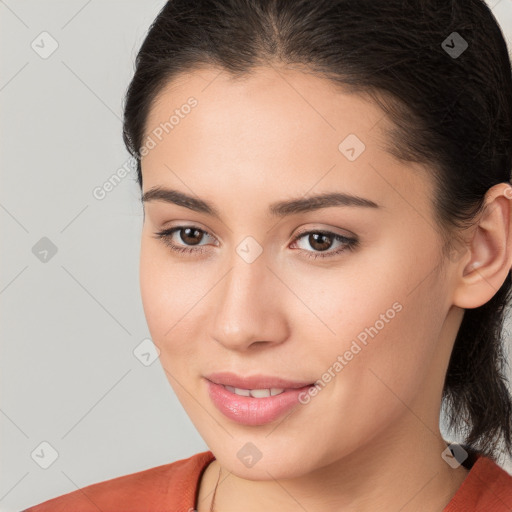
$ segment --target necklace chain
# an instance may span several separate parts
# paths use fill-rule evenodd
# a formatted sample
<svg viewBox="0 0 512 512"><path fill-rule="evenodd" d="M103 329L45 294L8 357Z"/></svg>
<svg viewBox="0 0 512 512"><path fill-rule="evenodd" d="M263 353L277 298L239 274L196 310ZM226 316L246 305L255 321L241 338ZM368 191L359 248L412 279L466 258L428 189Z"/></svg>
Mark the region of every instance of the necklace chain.
<svg viewBox="0 0 512 512"><path fill-rule="evenodd" d="M221 472L221 468L219 464L219 472L217 482L214 491L211 504L210 507L210 512L214 512L214 506L217 489L219 483Z"/></svg>

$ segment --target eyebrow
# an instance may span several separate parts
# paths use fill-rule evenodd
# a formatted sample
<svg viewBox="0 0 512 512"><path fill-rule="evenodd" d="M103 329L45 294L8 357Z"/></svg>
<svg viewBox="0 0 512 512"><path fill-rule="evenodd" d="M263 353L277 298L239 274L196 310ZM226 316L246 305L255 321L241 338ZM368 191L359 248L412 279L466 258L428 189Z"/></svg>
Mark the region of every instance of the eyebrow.
<svg viewBox="0 0 512 512"><path fill-rule="evenodd" d="M337 192L325 193L307 197L281 201L273 203L269 206L269 212L272 216L283 217L295 214L313 211L327 207L344 206L376 208L380 208L380 205L368 199L353 195ZM178 205L200 213L204 213L220 219L220 214L213 204L180 191L157 186L144 193L142 197L142 202L161 201Z"/></svg>

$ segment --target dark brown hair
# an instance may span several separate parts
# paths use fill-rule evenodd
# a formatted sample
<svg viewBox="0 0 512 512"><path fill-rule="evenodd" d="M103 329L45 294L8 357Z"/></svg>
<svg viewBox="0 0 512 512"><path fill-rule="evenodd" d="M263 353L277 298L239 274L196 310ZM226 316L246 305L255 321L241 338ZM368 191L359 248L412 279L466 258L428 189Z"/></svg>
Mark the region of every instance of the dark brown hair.
<svg viewBox="0 0 512 512"><path fill-rule="evenodd" d="M123 137L128 150L137 160L138 182L142 190L140 152L152 103L165 85L179 74L202 65L216 66L237 77L246 75L256 68L273 62L291 66L303 66L350 91L370 94L393 121L389 136L389 151L401 160L426 164L436 185L433 201L437 223L435 228L444 238L442 255L449 258L459 240L457 228L470 227L483 208L485 192L495 184L510 181L512 166L512 82L510 58L504 38L495 17L483 0L171 0L166 3L152 24L136 58L136 69L125 98ZM503 324L511 296L511 272L487 304L465 311L450 360L443 391L443 407L451 430L463 435L465 447L497 459L501 448L512 454L512 404L505 376L506 365L503 342Z"/></svg>

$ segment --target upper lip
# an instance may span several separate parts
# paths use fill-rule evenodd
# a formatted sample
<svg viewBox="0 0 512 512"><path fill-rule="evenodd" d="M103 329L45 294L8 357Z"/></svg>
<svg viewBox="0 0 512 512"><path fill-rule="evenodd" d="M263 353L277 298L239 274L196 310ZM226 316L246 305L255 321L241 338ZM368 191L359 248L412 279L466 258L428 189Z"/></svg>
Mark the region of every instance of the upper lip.
<svg viewBox="0 0 512 512"><path fill-rule="evenodd" d="M293 389L300 388L311 385L311 382L301 381L293 381L274 376L262 375L242 376L228 372L216 372L204 377L217 384L230 386L241 389L269 389L273 388L284 389Z"/></svg>

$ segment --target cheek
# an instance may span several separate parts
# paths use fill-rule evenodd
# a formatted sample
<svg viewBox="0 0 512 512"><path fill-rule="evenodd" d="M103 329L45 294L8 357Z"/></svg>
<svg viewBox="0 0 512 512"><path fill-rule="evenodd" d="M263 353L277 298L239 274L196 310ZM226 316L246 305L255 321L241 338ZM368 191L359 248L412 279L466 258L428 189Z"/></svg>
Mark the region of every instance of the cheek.
<svg viewBox="0 0 512 512"><path fill-rule="evenodd" d="M409 415L409 407L422 417L422 413L413 404L416 399L431 391L430 364L434 356L440 326L433 319L437 314L434 298L426 291L410 294L401 291L399 287L389 288L376 286L372 293L363 295L361 290L342 293L332 297L332 302L324 301L319 312L329 319L329 325L336 331L336 335L322 340L316 335L315 351L302 349L302 360L315 369L317 378L320 382L318 393L305 405L304 414L309 424L313 425L313 436L326 436L330 438L327 458L350 447L363 445L381 432L403 415Z"/></svg>
<svg viewBox="0 0 512 512"><path fill-rule="evenodd" d="M359 315L360 327L350 331L350 335L343 342L343 355L346 362L336 385L344 403L352 413L362 432L378 420L384 424L396 415L406 413L408 407L416 400L432 391L433 378L437 371L432 363L435 361L441 323L434 295L418 292L412 295L393 293L388 296L373 297L366 308L367 314Z"/></svg>
<svg viewBox="0 0 512 512"><path fill-rule="evenodd" d="M188 284L194 281L180 274L180 265L173 265L168 254L153 241L143 239L141 246L139 274L141 297L146 320L154 343L162 350L166 344L172 340L175 331L180 324L180 319L186 312L186 305L191 302L191 298L194 294L193 288Z"/></svg>
<svg viewBox="0 0 512 512"><path fill-rule="evenodd" d="M317 373L317 378L326 383L324 396L331 398L330 392L335 393L342 402L353 404L355 395L366 408L379 403L379 396L390 406L400 402L393 394L393 390L400 396L411 398L420 389L428 375L429 365L435 353L443 318L442 303L437 299L442 292L436 288L435 276L426 280L412 292L410 283L420 279L416 276L420 272L409 262L403 261L401 265L389 266L382 273L370 266L358 272L331 272L328 279L317 270L295 278L294 292L303 299L310 312L298 301L296 307L303 314L297 325L295 340L301 345L300 352ZM399 261L397 255L385 261ZM313 341L315 350L310 350Z"/></svg>
<svg viewBox="0 0 512 512"><path fill-rule="evenodd" d="M152 341L159 349L159 362L171 387L182 405L187 411L194 406L190 393L195 394L194 390L190 387L190 379L188 372L194 373L195 366L193 362L197 357L196 340L200 339L190 329L190 317L193 313L192 306L197 300L195 290L186 284L192 279L178 273L179 265L173 265L169 257L161 248L155 247L152 241L142 242L141 247L139 275L141 295L145 317Z"/></svg>
<svg viewBox="0 0 512 512"><path fill-rule="evenodd" d="M153 341L160 351L160 361L165 368L177 373L183 372L184 361L188 364L198 359L201 353L200 346L205 337L204 329L207 311L208 292L214 285L218 277L216 273L208 270L207 265L200 266L187 264L168 254L165 248L160 247L161 243L143 238L141 246L139 276L141 296L146 321Z"/></svg>

